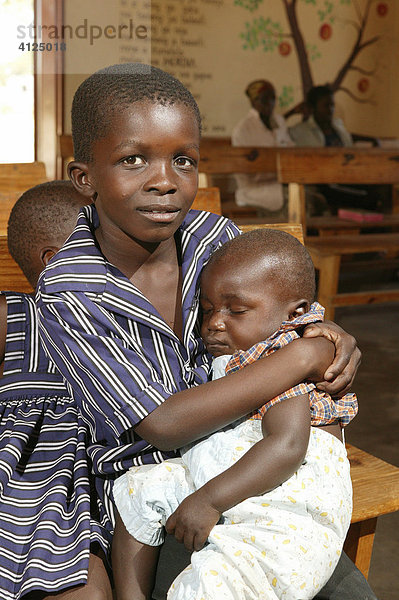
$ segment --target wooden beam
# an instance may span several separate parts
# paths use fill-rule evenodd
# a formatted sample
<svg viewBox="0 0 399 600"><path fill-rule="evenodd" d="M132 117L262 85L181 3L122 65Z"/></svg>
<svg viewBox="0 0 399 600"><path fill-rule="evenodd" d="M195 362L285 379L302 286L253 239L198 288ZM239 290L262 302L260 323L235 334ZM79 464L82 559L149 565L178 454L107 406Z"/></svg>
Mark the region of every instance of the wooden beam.
<svg viewBox="0 0 399 600"><path fill-rule="evenodd" d="M35 160L45 162L47 174L51 180L61 176L62 165L61 160L57 158L58 137L63 132L63 51L34 52L35 88ZM60 32L63 21L63 0L35 0L34 8L35 12L35 25L45 26L42 30L42 41L51 43L55 41L49 38L49 26L56 26Z"/></svg>
<svg viewBox="0 0 399 600"><path fill-rule="evenodd" d="M278 168L278 180L283 183L316 184L392 184L399 183L399 152L394 150L378 148L324 148L288 148L279 153Z"/></svg>

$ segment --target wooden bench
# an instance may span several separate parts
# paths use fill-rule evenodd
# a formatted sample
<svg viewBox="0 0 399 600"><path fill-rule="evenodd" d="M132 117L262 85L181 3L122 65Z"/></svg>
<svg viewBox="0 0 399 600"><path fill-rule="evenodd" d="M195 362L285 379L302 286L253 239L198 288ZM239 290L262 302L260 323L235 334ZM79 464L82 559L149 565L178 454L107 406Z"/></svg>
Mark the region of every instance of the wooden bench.
<svg viewBox="0 0 399 600"><path fill-rule="evenodd" d="M399 152L394 150L378 148L326 148L288 148L278 153L277 162L277 172L279 181L288 185L288 221L301 223L305 232L307 231L305 185L326 184L389 184L393 185L399 183ZM393 212L397 212L397 206L394 201Z"/></svg>
<svg viewBox="0 0 399 600"><path fill-rule="evenodd" d="M319 271L318 292L318 301L324 306L326 318L334 319L335 307L397 301L399 297L399 286L391 289L376 289L364 291L344 293L338 293L339 278L341 259L343 255L363 254L371 252L379 252L391 255L399 252L399 233L379 233L375 234L361 234L349 235L313 237L306 237L306 245L312 258L315 268Z"/></svg>
<svg viewBox="0 0 399 600"><path fill-rule="evenodd" d="M307 226L308 232L314 230L321 236L326 235L338 235L342 234L366 232L372 230L386 230L399 231L399 214L384 214L381 220L377 221L357 221L341 218L337 216L329 216L307 217Z"/></svg>
<svg viewBox="0 0 399 600"><path fill-rule="evenodd" d="M18 265L11 256L8 250L7 239L6 235L0 235L0 291L12 291L28 293L32 293L33 289Z"/></svg>
<svg viewBox="0 0 399 600"><path fill-rule="evenodd" d="M34 162L30 163L4 163L0 164L0 235L7 235L7 225L10 212L16 201L23 192L30 188L47 180L45 166L43 162Z"/></svg>
<svg viewBox="0 0 399 600"><path fill-rule="evenodd" d="M198 188L196 196L192 206L193 209L206 211L221 215L221 205L220 192L217 187L209 187L205 188Z"/></svg>
<svg viewBox="0 0 399 600"><path fill-rule="evenodd" d="M393 184L399 182L399 153L378 148L366 149L327 148L313 149L289 149L278 155L278 180L289 185L289 221L301 223L305 232L307 225L306 214L305 185L320 183L325 184L330 183L349 184L364 183L368 184L385 183ZM318 300L326 308L326 318L333 319L335 307L371 303L387 302L399 299L399 288L384 290L373 289L369 291L342 294L338 292L339 276L342 256L378 252L391 257L399 253L399 233L394 232L384 233L370 233L346 234L345 229L337 235L307 236L306 245L312 257L315 267L319 271ZM392 215L392 224L396 223L397 219L396 215ZM353 232L357 224L352 224ZM346 232L352 228L348 224Z"/></svg>
<svg viewBox="0 0 399 600"><path fill-rule="evenodd" d="M378 517L399 510L399 468L384 461L347 443L347 450L351 468L351 476L353 488L353 510L350 528L344 546L345 551L364 575L368 577L376 527Z"/></svg>

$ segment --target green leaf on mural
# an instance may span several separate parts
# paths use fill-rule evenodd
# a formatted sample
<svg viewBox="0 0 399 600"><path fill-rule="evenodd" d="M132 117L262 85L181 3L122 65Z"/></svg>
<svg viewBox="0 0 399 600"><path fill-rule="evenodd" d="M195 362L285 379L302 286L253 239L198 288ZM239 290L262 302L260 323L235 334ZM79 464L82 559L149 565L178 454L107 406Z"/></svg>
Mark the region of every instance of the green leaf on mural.
<svg viewBox="0 0 399 600"><path fill-rule="evenodd" d="M292 104L294 100L293 86L288 86L284 85L282 89L281 93L278 98L278 103L280 108L282 109L286 108Z"/></svg>
<svg viewBox="0 0 399 600"><path fill-rule="evenodd" d="M234 4L237 6L240 6L252 12L257 9L259 5L263 3L263 0L234 0Z"/></svg>
<svg viewBox="0 0 399 600"><path fill-rule="evenodd" d="M282 39L283 31L280 23L272 20L269 18L261 17L254 19L251 23L245 22L245 32L241 33L240 36L244 41L243 48L253 50L259 47L261 47L264 52L272 52L281 43Z"/></svg>
<svg viewBox="0 0 399 600"><path fill-rule="evenodd" d="M321 57L321 54L318 48L315 44L306 44L307 53L311 61L313 61Z"/></svg>

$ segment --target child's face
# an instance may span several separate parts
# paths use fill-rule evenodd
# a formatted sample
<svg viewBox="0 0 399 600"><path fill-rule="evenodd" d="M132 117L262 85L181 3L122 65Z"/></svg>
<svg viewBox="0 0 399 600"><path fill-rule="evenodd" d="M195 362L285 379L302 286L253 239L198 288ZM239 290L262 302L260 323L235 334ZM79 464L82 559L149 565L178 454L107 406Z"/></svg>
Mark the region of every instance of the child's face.
<svg viewBox="0 0 399 600"><path fill-rule="evenodd" d="M281 301L276 293L272 277L270 277L270 285L267 284L267 278L264 274L260 277L259 269L255 265L245 265L245 268L236 266L230 262L230 266L223 261L208 266L201 279L201 290L200 301L203 317L202 316L201 334L208 352L214 356L220 356L226 354L232 354L237 350L247 350L256 343L265 339L277 330L283 321L289 318L288 302Z"/></svg>
<svg viewBox="0 0 399 600"><path fill-rule="evenodd" d="M100 232L103 239L107 237L115 242L126 242L126 236L139 242L158 243L171 238L184 219L196 195L198 183L199 137L199 128L193 112L183 104L163 105L145 101L134 103L122 111L109 125L106 136L96 141L93 147L93 160L88 166L88 175L90 182L97 194L96 205L100 220Z"/></svg>

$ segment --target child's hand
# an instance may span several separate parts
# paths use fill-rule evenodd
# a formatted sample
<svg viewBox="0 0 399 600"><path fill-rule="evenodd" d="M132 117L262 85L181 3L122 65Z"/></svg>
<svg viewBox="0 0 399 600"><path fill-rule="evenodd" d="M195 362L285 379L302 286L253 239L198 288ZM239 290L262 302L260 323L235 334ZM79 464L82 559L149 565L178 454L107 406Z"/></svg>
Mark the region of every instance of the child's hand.
<svg viewBox="0 0 399 600"><path fill-rule="evenodd" d="M355 338L344 331L341 327L330 321L322 323L316 323L307 326L304 331L303 337L308 338L322 336L334 343L336 355L333 362L328 368L324 374L324 381L317 384L317 387L333 396L341 396L349 391L361 360L361 351L357 348Z"/></svg>
<svg viewBox="0 0 399 600"><path fill-rule="evenodd" d="M165 526L168 533L173 534L178 541L183 543L188 551L198 551L203 547L211 530L220 519L221 513L211 505L210 500L204 488L200 488L184 500L177 509L168 519Z"/></svg>

